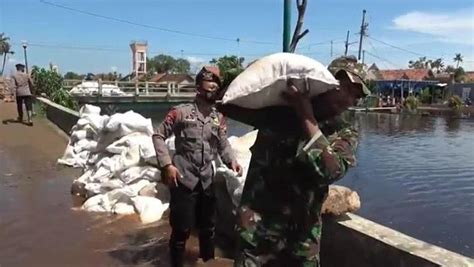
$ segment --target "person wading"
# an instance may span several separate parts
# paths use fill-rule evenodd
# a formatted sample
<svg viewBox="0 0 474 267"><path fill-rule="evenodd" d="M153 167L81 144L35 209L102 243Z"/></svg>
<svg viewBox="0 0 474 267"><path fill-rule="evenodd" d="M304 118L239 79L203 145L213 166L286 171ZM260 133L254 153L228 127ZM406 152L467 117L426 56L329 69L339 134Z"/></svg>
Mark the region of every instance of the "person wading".
<svg viewBox="0 0 474 267"><path fill-rule="evenodd" d="M213 177L215 173L215 166L214 161L220 156L224 164L241 175L242 169L235 159L232 149L227 139L227 130L226 121L222 114L215 109L215 102L220 92L221 83L218 69L214 67L205 67L197 74L196 81L197 93L193 103L185 104L172 108L158 128L153 138L159 167L162 172L163 183L168 184L171 196L170 205L170 223L172 230L169 245L172 266L183 266L185 247L186 242L190 235L191 229L196 226L199 232L199 245L200 257L204 262L214 258L214 238L216 203L215 195L213 191ZM176 151L172 159L164 141L174 134Z"/></svg>
<svg viewBox="0 0 474 267"><path fill-rule="evenodd" d="M25 71L25 65L21 64L16 64L16 73L12 76L14 84L16 100L18 116L18 121L23 123L23 103L26 107L27 113L27 124L33 127L32 115L33 117L32 108L33 97L31 92L33 88L32 87L32 82L29 76Z"/></svg>

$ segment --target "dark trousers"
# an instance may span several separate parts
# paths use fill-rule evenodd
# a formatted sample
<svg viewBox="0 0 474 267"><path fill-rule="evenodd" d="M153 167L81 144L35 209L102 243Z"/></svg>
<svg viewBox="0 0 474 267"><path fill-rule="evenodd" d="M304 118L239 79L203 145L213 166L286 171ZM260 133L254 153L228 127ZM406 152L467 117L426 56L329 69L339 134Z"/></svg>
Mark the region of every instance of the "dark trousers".
<svg viewBox="0 0 474 267"><path fill-rule="evenodd" d="M16 99L17 108L18 116L19 119L23 119L23 103L25 104L27 112L28 111L32 111L32 96L17 96Z"/></svg>
<svg viewBox="0 0 474 267"><path fill-rule="evenodd" d="M192 190L179 183L177 187L172 186L170 189L171 196L170 205L170 224L172 228L171 238L169 243L172 266L177 267L183 266L185 247L186 242L190 235L192 229L195 225L199 232L199 241L200 257L205 261L209 260L214 258L214 235L215 225L216 203L215 197L212 185L205 189L203 189L200 183Z"/></svg>

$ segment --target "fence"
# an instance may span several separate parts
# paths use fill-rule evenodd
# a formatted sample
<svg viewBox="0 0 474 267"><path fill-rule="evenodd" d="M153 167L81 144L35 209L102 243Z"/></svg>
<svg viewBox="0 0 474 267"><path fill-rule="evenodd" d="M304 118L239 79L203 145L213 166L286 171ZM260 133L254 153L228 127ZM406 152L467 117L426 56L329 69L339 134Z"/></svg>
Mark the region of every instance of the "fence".
<svg viewBox="0 0 474 267"><path fill-rule="evenodd" d="M128 94L132 94L136 96L180 96L184 97L189 96L194 96L195 92L195 87L187 85L181 85L173 82L165 83L133 81L104 81L100 80L94 81L90 81L91 83L87 87L92 90L94 95L96 94L102 96L104 92L104 89L111 88L111 87L105 85L110 85L115 86L112 88L119 88L121 92ZM84 82L81 80L64 80L63 85L65 89L69 90Z"/></svg>

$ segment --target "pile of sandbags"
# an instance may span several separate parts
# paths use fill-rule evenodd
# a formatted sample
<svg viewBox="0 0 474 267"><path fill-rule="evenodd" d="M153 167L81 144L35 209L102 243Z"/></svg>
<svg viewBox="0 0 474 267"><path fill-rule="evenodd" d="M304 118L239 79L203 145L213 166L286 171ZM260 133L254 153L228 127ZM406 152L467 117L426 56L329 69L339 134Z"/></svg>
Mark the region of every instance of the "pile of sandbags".
<svg viewBox="0 0 474 267"><path fill-rule="evenodd" d="M139 214L143 223L149 223L159 220L168 207L169 195L168 188L160 183L161 173L156 167L156 156L152 140L153 129L151 120L131 111L124 113L118 113L111 116L100 115L100 108L86 104L80 111L80 118L77 123L72 129L70 140L63 156L58 163L83 169L83 174L73 182L72 193L88 198L82 206L83 210L94 212L106 212L118 214ZM216 162L217 168L217 176L225 177L227 186L225 193L232 198L233 205L238 205L244 184L251 156L249 149L255 141L258 132L254 131L242 137L230 137L229 141L235 152L238 160L244 169L244 176L239 176L220 162ZM170 153L174 153L174 136L166 140Z"/></svg>
<svg viewBox="0 0 474 267"><path fill-rule="evenodd" d="M154 188L161 177L160 171L153 164L156 160L152 139L153 129L151 120L146 118L132 111L115 114L111 116L100 115L100 108L86 104L80 111L80 118L77 123L72 129L70 141L62 158L58 160L58 163L83 169L83 174L73 182L73 190L78 188L82 189L74 192L89 197L83 205L81 209L97 212L108 212L120 214L138 213L144 223L152 222L158 220L169 205L152 196L141 196L140 192L145 188Z"/></svg>

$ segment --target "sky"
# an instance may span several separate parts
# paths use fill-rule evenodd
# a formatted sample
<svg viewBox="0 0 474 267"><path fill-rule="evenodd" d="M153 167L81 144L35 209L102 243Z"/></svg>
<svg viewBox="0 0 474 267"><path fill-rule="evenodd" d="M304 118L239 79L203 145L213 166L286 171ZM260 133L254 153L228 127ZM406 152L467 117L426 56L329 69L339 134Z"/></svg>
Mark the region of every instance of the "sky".
<svg viewBox="0 0 474 267"><path fill-rule="evenodd" d="M132 40L145 40L149 43L148 57L162 53L187 58L195 69L215 57L232 54L245 57L247 63L262 56L282 50L283 0L0 0L0 31L10 37L14 54L7 60L7 72L13 69L14 64L24 61L21 41L27 41L28 64L46 67L51 63L59 66L60 72L74 71L79 73L116 71L124 74L131 73L131 53L129 45ZM299 43L297 52L314 58L326 65L333 58L343 54L346 35L350 30L350 42L358 42L363 8L367 10L368 37L364 39L363 46L366 51L365 63L375 63L382 69L406 68L408 61L424 56L431 59L442 58L448 64L455 65L452 59L457 52L464 56L463 68L474 71L474 2L470 0L447 1L443 0L309 0L304 25L310 31ZM349 49L349 54L357 54L358 44L352 44ZM297 17L295 5L293 0L293 25ZM73 11L67 8L75 9L83 12ZM331 58L331 39L333 43Z"/></svg>

